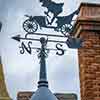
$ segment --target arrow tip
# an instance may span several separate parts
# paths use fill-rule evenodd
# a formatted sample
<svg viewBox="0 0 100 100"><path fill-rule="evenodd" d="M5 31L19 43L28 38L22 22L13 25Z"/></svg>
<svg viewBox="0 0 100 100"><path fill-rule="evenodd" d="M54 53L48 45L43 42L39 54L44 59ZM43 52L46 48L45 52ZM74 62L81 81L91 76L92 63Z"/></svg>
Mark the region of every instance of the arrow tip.
<svg viewBox="0 0 100 100"><path fill-rule="evenodd" d="M20 35L15 35L17 36L15 36L11 38L17 41L20 42Z"/></svg>

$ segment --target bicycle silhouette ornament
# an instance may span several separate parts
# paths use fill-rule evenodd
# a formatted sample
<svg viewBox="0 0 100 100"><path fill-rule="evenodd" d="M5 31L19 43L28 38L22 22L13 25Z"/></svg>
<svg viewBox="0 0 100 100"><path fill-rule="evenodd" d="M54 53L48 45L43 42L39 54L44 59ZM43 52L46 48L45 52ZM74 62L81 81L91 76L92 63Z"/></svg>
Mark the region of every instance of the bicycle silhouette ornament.
<svg viewBox="0 0 100 100"><path fill-rule="evenodd" d="M35 33L40 27L40 29L45 28L54 29L54 31L59 32L60 32L65 35L66 33L70 33L73 28L73 25L71 23L74 15L77 14L78 14L79 11L77 10L75 11L69 15L67 16L56 16L56 22L54 22L58 25L57 26L53 26L52 24L54 20L50 23L48 19L48 17L50 17L47 12L45 12L46 16L34 16L24 15L29 19L26 19L23 23L23 29L28 33Z"/></svg>

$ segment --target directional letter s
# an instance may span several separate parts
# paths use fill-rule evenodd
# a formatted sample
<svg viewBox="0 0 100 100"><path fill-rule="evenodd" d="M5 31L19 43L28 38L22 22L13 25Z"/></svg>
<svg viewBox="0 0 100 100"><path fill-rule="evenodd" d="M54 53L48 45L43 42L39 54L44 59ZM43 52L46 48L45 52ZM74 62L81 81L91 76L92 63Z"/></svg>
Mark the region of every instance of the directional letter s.
<svg viewBox="0 0 100 100"><path fill-rule="evenodd" d="M56 54L61 56L64 55L64 50L61 48L63 45L59 43L57 43L56 46L57 49L61 51L61 52L60 54L57 50Z"/></svg>

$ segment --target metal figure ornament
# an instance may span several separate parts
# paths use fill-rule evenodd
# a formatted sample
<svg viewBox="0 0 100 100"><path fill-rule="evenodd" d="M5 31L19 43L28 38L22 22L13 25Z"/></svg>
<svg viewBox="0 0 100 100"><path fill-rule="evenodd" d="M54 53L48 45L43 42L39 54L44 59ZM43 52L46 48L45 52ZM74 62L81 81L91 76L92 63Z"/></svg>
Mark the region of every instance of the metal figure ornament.
<svg viewBox="0 0 100 100"><path fill-rule="evenodd" d="M62 34L69 33L72 31L73 27L74 26L70 23L74 20L72 20L75 14L77 15L79 11L80 10L75 10L74 12L69 15L65 16L54 16L53 20L50 22L49 22L48 17L48 16L45 12L46 16L34 16L24 15L28 18L23 22L23 29L28 33L33 33L34 34L39 28L42 29L43 28L54 29L54 31L64 33ZM52 24L55 18L58 20L56 22L57 26L53 26ZM48 24L48 23L52 23L49 25Z"/></svg>
<svg viewBox="0 0 100 100"><path fill-rule="evenodd" d="M62 14L63 8L64 3L55 3L54 1L50 0L39 0L40 2L41 4L42 2L42 7L46 7L48 11L46 11L48 12L44 11L45 16L34 16L24 15L28 18L23 22L23 29L28 33L32 33L34 34L38 29L38 28L42 29L43 27L45 28L54 29L54 31L64 33L62 34L69 33L72 31L73 27L74 26L70 23L75 20L72 20L74 16L74 15L78 15L79 11L79 9L76 10L70 14L66 16L58 16L61 12ZM57 25L55 26L51 25L54 23L55 19L56 19L55 25L56 23ZM50 13L50 11L53 15L52 19L49 13ZM48 18L51 18L51 20L50 22Z"/></svg>
<svg viewBox="0 0 100 100"><path fill-rule="evenodd" d="M68 47L74 49L82 47L82 44L83 40L79 38L76 38L70 35L70 33L71 33L73 29L73 25L71 23L73 18L75 14L78 15L79 11L79 9L75 10L74 12L69 15L65 16L58 16L63 10L62 8L64 4L65 3L55 3L54 1L50 0L38 0L42 3L42 7L46 7L48 11L46 13L46 11L44 12L45 16L34 16L24 15L28 18L23 22L23 28L25 31L26 32L25 37L21 37L21 35L19 35L12 37L15 41L16 40L21 43L20 48L19 46L20 50L20 53L23 54L26 52L30 54L32 54L32 49L37 49L38 52L42 52L41 49L42 48L32 47L32 42L35 41L40 41L42 45L46 48L45 49L45 51L42 51L46 54L44 55L48 54L45 52L49 52L51 50L57 51L56 54L61 56L64 55L65 51L62 47L64 46L61 44L67 44ZM42 29L42 27L52 29L57 32L60 32L64 35L58 35L58 34L56 35L52 34L36 33L36 31L37 31L40 26L40 29ZM32 35L42 36L53 37L57 37L66 38L66 41L56 40L51 40L47 38L48 39L43 38L43 37L39 39L35 38L31 38L31 34ZM45 47L47 45L47 41L48 42L56 43L56 49L48 48ZM48 17L50 17L49 12L53 13L54 16L53 17L51 20L51 22L48 21ZM52 23L53 23L56 18L56 20L57 26L53 26ZM27 41L27 44L23 41L22 42L21 41L22 40L24 40ZM39 53L38 57L42 56L40 54L42 53ZM29 35L30 37L28 37ZM49 24L51 25L48 25Z"/></svg>

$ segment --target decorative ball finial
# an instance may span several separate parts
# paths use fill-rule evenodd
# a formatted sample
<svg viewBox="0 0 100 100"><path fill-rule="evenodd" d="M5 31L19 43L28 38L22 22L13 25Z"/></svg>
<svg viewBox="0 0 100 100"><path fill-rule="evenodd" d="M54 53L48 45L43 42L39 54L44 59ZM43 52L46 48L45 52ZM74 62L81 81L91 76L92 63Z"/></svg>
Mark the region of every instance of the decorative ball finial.
<svg viewBox="0 0 100 100"><path fill-rule="evenodd" d="M43 37L41 37L40 40L41 44L45 44L46 43L46 39Z"/></svg>

